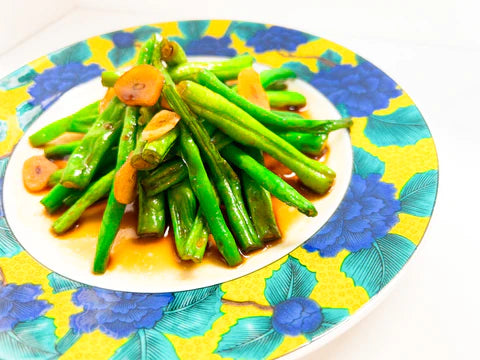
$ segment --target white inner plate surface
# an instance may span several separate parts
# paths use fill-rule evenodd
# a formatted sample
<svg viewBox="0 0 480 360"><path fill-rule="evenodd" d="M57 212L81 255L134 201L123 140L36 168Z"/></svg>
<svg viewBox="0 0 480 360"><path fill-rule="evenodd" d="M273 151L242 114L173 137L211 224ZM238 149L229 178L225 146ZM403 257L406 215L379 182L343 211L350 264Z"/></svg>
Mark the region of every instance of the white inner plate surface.
<svg viewBox="0 0 480 360"><path fill-rule="evenodd" d="M22 167L25 160L34 155L41 155L44 150L32 148L28 140L29 136L51 122L68 115L88 104L103 97L105 91L98 78L76 87L64 95L37 119L17 145L8 164L4 182L4 207L7 221L17 239L29 254L46 267L70 279L94 286L115 290L137 292L165 292L187 290L224 282L246 275L267 265L281 258L299 246L315 233L329 218L342 201L350 181L352 169L352 151L350 138L346 130L334 131L329 137L330 154L327 163L337 174L335 185L329 195L313 202L319 214L315 217L296 216L297 209L289 209L298 220L291 224L283 236L282 240L267 250L249 258L238 267L230 268L213 263L205 263L183 269L176 267L147 271L134 271L118 266L102 275L95 275L91 272L95 248L89 249L91 256L80 256L72 242L82 241L76 237L58 239L50 230L52 219L47 216L43 207L39 202L41 196L28 193L23 186ZM341 117L336 109L322 94L305 82L299 80L289 81L289 89L299 91L307 97L309 111L312 117L318 119L337 119ZM255 65L258 70L266 69L263 65ZM212 58L196 57L200 60L211 60Z"/></svg>

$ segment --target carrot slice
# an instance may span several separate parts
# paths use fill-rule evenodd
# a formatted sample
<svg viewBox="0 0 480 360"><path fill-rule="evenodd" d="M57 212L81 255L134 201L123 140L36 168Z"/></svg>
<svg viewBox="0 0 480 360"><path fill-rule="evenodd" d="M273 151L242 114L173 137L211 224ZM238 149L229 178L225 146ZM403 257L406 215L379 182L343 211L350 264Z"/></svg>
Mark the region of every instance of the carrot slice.
<svg viewBox="0 0 480 360"><path fill-rule="evenodd" d="M270 109L268 97L266 92L263 88L260 81L260 77L258 73L251 67L250 68L246 68L241 71L238 76L238 93L245 98L251 102L257 105L266 109Z"/></svg>
<svg viewBox="0 0 480 360"><path fill-rule="evenodd" d="M131 165L131 161L132 152L128 157L126 161L120 168L116 173L114 181L113 188L115 198L119 203L124 204L128 204L134 201L136 194L137 174L137 170Z"/></svg>
<svg viewBox="0 0 480 360"><path fill-rule="evenodd" d="M50 161L44 156L40 155L31 157L25 161L22 172L24 185L28 191L34 192L41 191L47 187L49 176L58 169L57 165Z"/></svg>
<svg viewBox="0 0 480 360"><path fill-rule="evenodd" d="M105 95L100 102L99 107L99 112L102 113L106 108L115 95L115 90L112 88L108 88L105 94Z"/></svg>
<svg viewBox="0 0 480 360"><path fill-rule="evenodd" d="M147 141L152 141L157 139L167 133L174 128L180 119L180 116L176 113L172 111L166 110L162 110L155 115L150 121L145 128L142 133L142 140Z"/></svg>
<svg viewBox="0 0 480 360"><path fill-rule="evenodd" d="M115 82L114 89L117 96L123 103L132 106L153 106L158 100L160 96L164 81L164 78L158 69L150 65L143 64L141 65L137 65L126 72Z"/></svg>

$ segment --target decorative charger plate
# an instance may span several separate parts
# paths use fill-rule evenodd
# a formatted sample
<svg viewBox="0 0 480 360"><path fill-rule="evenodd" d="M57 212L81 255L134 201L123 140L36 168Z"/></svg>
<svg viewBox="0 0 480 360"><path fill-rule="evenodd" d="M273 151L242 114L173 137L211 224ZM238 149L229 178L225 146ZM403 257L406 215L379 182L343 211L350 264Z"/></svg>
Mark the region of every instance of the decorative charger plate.
<svg viewBox="0 0 480 360"><path fill-rule="evenodd" d="M428 224L435 201L438 179L438 166L435 147L426 123L411 99L394 81L369 62L352 52L325 39L282 27L247 22L207 20L163 23L132 28L91 38L42 57L20 68L0 81L0 179L3 192L0 217L0 359L223 359L272 359L281 357L309 344L323 344L346 327L377 299L382 289L393 280L416 250ZM355 123L349 132L353 150L353 170L345 196L328 221L309 239L299 239L300 246L274 262L234 280L186 291L145 293L114 291L77 282L53 272L39 263L19 245L6 220L3 205L5 194L18 190L3 187L4 175L13 149L28 128L61 97L80 85L98 77L102 71L132 64L140 45L155 32L174 37L185 48L188 55L229 57L244 53L252 54L258 63L274 67L287 67L295 71L298 77L324 95L340 114L352 117Z"/></svg>

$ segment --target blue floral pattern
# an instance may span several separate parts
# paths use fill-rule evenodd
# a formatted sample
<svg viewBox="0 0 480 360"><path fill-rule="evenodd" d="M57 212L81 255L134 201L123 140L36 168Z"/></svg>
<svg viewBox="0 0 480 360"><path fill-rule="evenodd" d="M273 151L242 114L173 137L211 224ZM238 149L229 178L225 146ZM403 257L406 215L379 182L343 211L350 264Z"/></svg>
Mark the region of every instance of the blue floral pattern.
<svg viewBox="0 0 480 360"><path fill-rule="evenodd" d="M187 55L211 55L231 57L235 56L237 53L235 49L229 47L231 43L230 37L226 37L216 38L209 36L204 36L204 37L197 39L192 40L186 44L185 49Z"/></svg>
<svg viewBox="0 0 480 360"><path fill-rule="evenodd" d="M76 305L85 308L82 312L72 315L70 319L70 325L73 330L78 333L87 333L97 329L110 336L117 338L127 337L138 329L147 328L152 328L158 320L162 318L165 308L174 297L170 294L147 294L120 292L97 288L82 287L75 292L72 297L72 302Z"/></svg>
<svg viewBox="0 0 480 360"><path fill-rule="evenodd" d="M318 251L322 257L335 257L343 248L353 252L369 248L376 239L385 236L388 232L398 221L398 212L400 208L400 203L395 197L395 187L391 184L380 181L381 175L377 174L372 174L364 178L354 173L351 180L350 186L343 201L327 223L309 240L302 247L311 252Z"/></svg>
<svg viewBox="0 0 480 360"><path fill-rule="evenodd" d="M373 111L388 107L390 99L401 95L401 90L398 89L394 81L375 66L368 62L364 62L357 66L347 65L336 65L329 70L317 72L310 80L311 84L324 94L332 103L338 106L343 105L348 109L350 116L360 117L370 115Z"/></svg>
<svg viewBox="0 0 480 360"><path fill-rule="evenodd" d="M302 32L277 26L273 26L269 28L257 31L254 35L249 38L246 43L247 46L253 46L256 52L261 53L273 50L278 50L295 51L299 45L305 43L309 40L309 36Z"/></svg>
<svg viewBox="0 0 480 360"><path fill-rule="evenodd" d="M85 65L78 63L68 63L64 65L59 65L45 70L34 78L34 84L28 88L28 92L32 97L31 104L36 105L41 105L43 109L47 108L62 95L69 90L78 85L94 78L100 75L102 70L97 64Z"/></svg>
<svg viewBox="0 0 480 360"><path fill-rule="evenodd" d="M18 323L36 319L42 315L51 308L51 304L44 300L38 300L37 297L43 292L40 286L29 284L24 284L20 285L14 284L8 284L4 286L0 286L0 332L12 330Z"/></svg>
<svg viewBox="0 0 480 360"><path fill-rule="evenodd" d="M294 336L314 331L319 327L322 322L323 318L320 306L314 301L310 299L298 297L299 298L291 298L275 306L272 321L273 328L280 333L287 335Z"/></svg>

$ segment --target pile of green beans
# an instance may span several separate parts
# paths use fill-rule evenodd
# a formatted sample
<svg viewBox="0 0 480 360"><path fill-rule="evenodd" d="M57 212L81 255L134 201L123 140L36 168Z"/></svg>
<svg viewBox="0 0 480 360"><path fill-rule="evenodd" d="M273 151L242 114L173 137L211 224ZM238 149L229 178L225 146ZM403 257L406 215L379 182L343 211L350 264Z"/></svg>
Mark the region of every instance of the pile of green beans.
<svg viewBox="0 0 480 360"><path fill-rule="evenodd" d="M288 82L297 76L292 70L284 68L264 70L260 74L260 82L266 92L272 110L261 108L237 93L237 86L227 82L237 78L241 70L252 66L254 59L249 55L241 55L228 60L209 62L188 61L184 51L177 42L155 35L140 48L137 63L155 66L165 79L160 97L182 118L176 126L158 139L145 141L142 132L156 113L163 109L161 101L150 107L127 106L114 96L103 112L99 112L99 102L88 105L73 114L48 125L29 137L33 146L44 146L45 156L50 159L68 158L66 167L53 173L48 182L52 190L40 200L49 213L65 210L52 224L53 233L62 234L72 229L88 207L101 200L107 199L99 234L93 268L94 273L103 273L107 270L110 253L127 206L116 201L113 189L117 172L123 166L130 164L136 175L136 206L138 210L137 235L141 237L163 237L170 220L178 257L186 261L201 262L208 247L214 244L208 240L211 235L217 249L229 266L236 266L243 261L242 254L264 247L267 242L281 238L282 234L276 221L271 195L308 216L317 216L317 210L311 202L280 177L265 167L263 154L267 153L294 171L305 186L320 194L328 193L335 179L335 172L326 165L309 157L322 154L330 131L350 127L351 119L331 120L306 119L298 113L284 110L298 109L307 105L307 99L300 93L288 90ZM66 132L86 133L81 140L52 145L48 143ZM112 87L123 71L105 71L102 75L102 85Z"/></svg>

